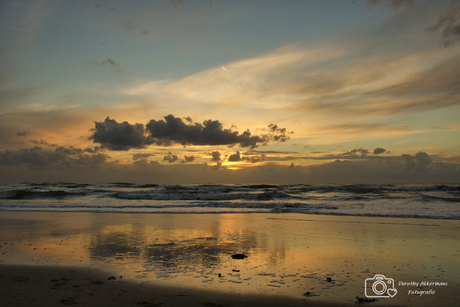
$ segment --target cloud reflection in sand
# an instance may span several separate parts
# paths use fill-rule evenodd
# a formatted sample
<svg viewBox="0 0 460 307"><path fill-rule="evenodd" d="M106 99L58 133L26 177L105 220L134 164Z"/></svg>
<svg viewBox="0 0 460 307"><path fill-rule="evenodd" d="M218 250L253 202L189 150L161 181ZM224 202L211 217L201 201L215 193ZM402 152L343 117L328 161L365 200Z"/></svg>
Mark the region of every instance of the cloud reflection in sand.
<svg viewBox="0 0 460 307"><path fill-rule="evenodd" d="M158 283L174 286L184 286L245 293L276 293L295 296L306 292L348 300L363 293L363 280L376 274L385 274L397 280L423 279L424 276L446 280L453 285L458 284L459 267L454 246L458 246L458 221L439 221L416 219L363 218L332 216L301 216L294 214L225 214L219 215L197 214L144 214L39 213L29 214L18 212L4 213L2 228L3 240L0 261L9 264L71 265L90 267L106 270L115 275L141 283ZM231 258L234 253L242 253L249 257L239 260ZM421 240L420 235L421 230L430 229L430 234Z"/></svg>

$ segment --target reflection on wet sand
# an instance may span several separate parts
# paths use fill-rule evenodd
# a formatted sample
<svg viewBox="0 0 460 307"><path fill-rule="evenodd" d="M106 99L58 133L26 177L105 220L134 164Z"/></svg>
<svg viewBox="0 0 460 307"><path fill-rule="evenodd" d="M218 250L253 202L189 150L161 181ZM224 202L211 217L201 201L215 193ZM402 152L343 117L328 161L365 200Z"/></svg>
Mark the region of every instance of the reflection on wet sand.
<svg viewBox="0 0 460 307"><path fill-rule="evenodd" d="M2 236L1 261L5 264L73 265L94 266L142 283L160 283L166 285L181 285L232 292L281 294L295 296L306 294L309 300L323 300L352 302L356 295L363 295L364 280L378 274L384 274L396 280L421 280L426 279L448 281L452 287L459 287L460 266L458 252L459 221L448 221L400 219L314 216L291 214L275 215L271 214L167 215L66 213L38 213L33 215L16 212L2 213ZM442 299L447 305L453 288L449 287L438 291L446 291L436 297L422 298L405 294L385 303L390 304L411 303L421 305ZM230 257L237 252L249 256L240 260ZM420 237L422 231L426 232L426 236Z"/></svg>

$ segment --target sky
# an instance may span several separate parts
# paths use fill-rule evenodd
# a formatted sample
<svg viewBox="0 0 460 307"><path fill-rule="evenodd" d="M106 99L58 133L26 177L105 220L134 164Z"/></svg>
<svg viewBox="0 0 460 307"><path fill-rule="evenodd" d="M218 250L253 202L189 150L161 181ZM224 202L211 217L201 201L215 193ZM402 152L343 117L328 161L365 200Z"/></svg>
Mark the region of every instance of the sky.
<svg viewBox="0 0 460 307"><path fill-rule="evenodd" d="M448 0L258 1L216 0L86 1L45 0L21 1L0 1L0 182L38 181L166 183L425 183L460 183L460 1Z"/></svg>

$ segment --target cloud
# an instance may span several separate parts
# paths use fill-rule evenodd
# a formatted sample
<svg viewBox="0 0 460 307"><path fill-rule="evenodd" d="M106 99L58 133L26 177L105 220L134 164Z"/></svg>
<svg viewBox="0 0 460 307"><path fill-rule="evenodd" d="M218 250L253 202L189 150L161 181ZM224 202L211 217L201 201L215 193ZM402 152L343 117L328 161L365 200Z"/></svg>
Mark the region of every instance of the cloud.
<svg viewBox="0 0 460 307"><path fill-rule="evenodd" d="M404 6L405 7L409 9L411 8L414 1L415 0L386 0L384 4L394 10L398 10L399 8ZM374 9L380 2L380 0L368 0L366 3L366 7L369 11L370 10Z"/></svg>
<svg viewBox="0 0 460 307"><path fill-rule="evenodd" d="M399 111L414 109L426 109L443 107L459 104L457 95L460 94L460 90L456 81L460 76L460 56L456 55L452 57L448 57L427 69L416 74L409 75L400 82L376 90L373 94L379 94L381 97L400 98L409 96L414 93L427 95L425 99L405 99L405 101L401 106L394 105L391 107ZM438 105L432 97L433 94L439 94L438 98L442 104ZM387 106L382 107L387 109Z"/></svg>
<svg viewBox="0 0 460 307"><path fill-rule="evenodd" d="M50 14L58 3L57 1L41 0L35 1L25 1L21 2L9 1L2 1L2 9L6 14L2 16L2 28L9 30L9 32L14 33L15 39L12 43L1 46L5 48L11 48L19 50L24 49L31 48L35 42L44 20L46 20L46 16Z"/></svg>
<svg viewBox="0 0 460 307"><path fill-rule="evenodd" d="M36 96L36 95L41 93L43 89L35 88L22 88L18 89L13 88L9 88L2 86L4 87L0 87L0 107L6 107L6 106L19 103L23 104L29 97Z"/></svg>
<svg viewBox="0 0 460 307"><path fill-rule="evenodd" d="M347 151L343 153L342 153L338 155L345 156L351 156L359 154L362 156L366 156L369 152L369 150L361 148L357 149L353 149L352 151Z"/></svg>
<svg viewBox="0 0 460 307"><path fill-rule="evenodd" d="M212 170L217 170L221 168L222 164L221 162L217 162L217 164L213 166L212 165Z"/></svg>
<svg viewBox="0 0 460 307"><path fill-rule="evenodd" d="M220 156L221 156L220 152L216 151L215 152L211 152L211 154L210 154L212 157L211 161L216 162L220 162L221 160Z"/></svg>
<svg viewBox="0 0 460 307"><path fill-rule="evenodd" d="M106 65L106 64L110 66L118 66L120 65L113 60L109 58L109 59L103 62L102 61L102 65Z"/></svg>
<svg viewBox="0 0 460 307"><path fill-rule="evenodd" d="M195 158L193 155L189 156L185 155L183 161L182 159L181 163L187 163L192 162L196 159Z"/></svg>
<svg viewBox="0 0 460 307"><path fill-rule="evenodd" d="M265 154L263 154L259 157L252 157L250 158L250 162L253 163L263 162L265 159Z"/></svg>
<svg viewBox="0 0 460 307"><path fill-rule="evenodd" d="M413 156L406 154L401 155L402 160L403 159L406 171L410 171L414 170L417 171L422 171L426 170L427 166L432 162L428 154L424 152L418 152Z"/></svg>
<svg viewBox="0 0 460 307"><path fill-rule="evenodd" d="M237 131L233 131L230 129L224 129L222 124L217 120L206 120L202 124L198 123L192 124L185 124L181 118L177 118L172 115L164 116L165 120L152 120L146 125L146 129L157 145L161 145L168 146L175 143L183 145L239 145L242 147L248 147L255 148L258 144L267 142L265 138L258 136L252 136L249 130L247 130L241 134Z"/></svg>
<svg viewBox="0 0 460 307"><path fill-rule="evenodd" d="M35 145L41 145L49 147L57 147L57 145L55 144L49 144L47 141L43 140L29 140L29 142L33 143Z"/></svg>
<svg viewBox="0 0 460 307"><path fill-rule="evenodd" d="M107 155L98 153L92 154L86 154L92 150L69 147L70 148L60 147L56 148L55 150L43 149L41 147L35 146L36 147L16 150L10 150L0 151L0 165L26 165L34 167L40 167L59 166L65 168L70 168L76 165L99 165L105 163L108 157Z"/></svg>
<svg viewBox="0 0 460 307"><path fill-rule="evenodd" d="M342 142L346 140L357 140L361 141L366 140L374 140L383 138L387 139L392 137L410 134L421 133L426 132L423 130L416 130L404 126L398 127L376 122L374 123L348 123L335 125L319 126L310 130L308 135L312 138L315 138L315 144L326 144Z"/></svg>
<svg viewBox="0 0 460 307"><path fill-rule="evenodd" d="M175 7L181 7L185 2L185 0L169 0L173 5ZM207 1L212 9L213 6L213 1L211 0L207 0Z"/></svg>
<svg viewBox="0 0 460 307"><path fill-rule="evenodd" d="M47 106L36 104L17 107L6 113L0 114L0 139L1 149L19 149L14 144L18 139L17 133L27 131L31 132L27 136L28 139L44 140L58 144L65 144L83 148L87 146L88 129L93 123L90 118L97 115L93 114L101 111L97 110L84 110L76 106L69 105L62 107L53 105ZM83 134L86 137L80 138ZM102 112L106 113L107 109ZM97 116L102 116L98 113Z"/></svg>
<svg viewBox="0 0 460 307"><path fill-rule="evenodd" d="M133 160L147 159L148 158L151 156L156 156L153 154L133 154L132 156Z"/></svg>
<svg viewBox="0 0 460 307"><path fill-rule="evenodd" d="M456 4L458 5L453 5L449 7L446 11L437 18L434 23L428 30L434 31L438 31L442 33L443 45L448 46L460 39L460 4Z"/></svg>
<svg viewBox="0 0 460 307"><path fill-rule="evenodd" d="M164 116L164 120L151 120L144 128L144 124L130 124L127 122L119 123L107 117L104 122L95 122L94 134L88 139L92 139L94 143L100 143L104 148L121 151L136 148L142 148L154 144L160 146L171 146L175 144L188 145L222 145L233 146L237 145L244 147L254 148L260 145L264 145L268 142L273 140L283 142L290 138L286 134L286 129L272 124L269 127L270 131L267 133L253 136L249 130L240 133L231 129L224 129L222 123L217 120L205 120L203 124L197 123L193 123L189 117L185 118L188 124L181 119L172 115Z"/></svg>
<svg viewBox="0 0 460 307"><path fill-rule="evenodd" d="M377 134L389 136L415 132L409 129L388 126L388 115L410 114L459 105L459 88L455 82L460 76L460 59L454 49L428 47L425 42L407 34L416 31L420 32L420 23L408 26L391 36L387 28L394 29L387 22L380 32L384 31L385 37L376 41L377 31L370 31L368 39L348 36L349 42L331 42L312 48L285 47L268 54L229 63L222 63L228 71L223 70L220 65L176 81L166 80L150 81L124 89L122 93L132 95L150 95L157 101L168 101L168 107L193 106L188 112L201 114L219 109L218 106L225 106L225 114L219 115L220 119L237 117L251 123L257 122L261 110L268 112L278 111L298 123L296 133L307 128L324 135L325 142L335 142L319 125L325 121L337 125L354 122L362 125L362 129L356 129L354 134L357 138L366 134L375 140ZM386 123L387 130L382 123L379 127L368 125L372 130L367 130L359 121L372 122ZM399 20L404 19L404 14L393 14ZM239 112L242 105L247 106L247 112ZM405 43L405 48L394 48L400 43ZM407 38L413 39L415 44L407 44ZM321 116L326 120L313 121ZM284 135L276 135L284 141ZM258 132L251 126L251 131Z"/></svg>
<svg viewBox="0 0 460 307"><path fill-rule="evenodd" d="M435 183L458 183L460 172L459 156L452 157L456 162L441 162L442 154L407 154L419 168L413 167L408 171L405 167L405 160L399 156L382 158L370 155L368 159L361 158L350 161L335 160L331 162L305 166L296 163L290 166L293 161L278 163L267 162L250 166L237 170L229 170L223 166L222 161L213 161L211 166L201 163L174 163L163 165L156 161L148 161L144 159L135 160L132 164L123 164L110 161L108 156L100 153L92 154L86 153L87 149L59 147L53 150L36 147L27 149L0 151L0 182L40 181L109 182L117 181L147 183L208 183L212 182L227 183L258 183L262 182L273 183L357 183L416 183L420 182ZM220 153L215 155L215 160L223 158Z"/></svg>
<svg viewBox="0 0 460 307"><path fill-rule="evenodd" d="M88 147L82 150L82 152L91 153L96 153L101 150L101 147L97 146L93 147ZM72 146L71 147L72 149Z"/></svg>
<svg viewBox="0 0 460 307"><path fill-rule="evenodd" d="M366 8L369 10L371 10L375 8L379 1L380 0L368 0L366 3Z"/></svg>
<svg viewBox="0 0 460 307"><path fill-rule="evenodd" d="M134 29L135 22L135 18L131 18L131 19L124 21L122 25L125 30L130 31Z"/></svg>
<svg viewBox="0 0 460 307"><path fill-rule="evenodd" d="M285 128L279 128L278 125L274 124L270 124L268 127L270 132L271 132L271 136L270 137L275 141L284 142L290 139L289 135L288 137L287 134L288 133L292 134L294 133L293 131L287 132L287 129Z"/></svg>
<svg viewBox="0 0 460 307"><path fill-rule="evenodd" d="M379 154L387 152L386 151L386 150L382 148L376 148L373 150L373 154L375 155Z"/></svg>
<svg viewBox="0 0 460 307"><path fill-rule="evenodd" d="M185 3L185 0L170 0L170 1L173 5L174 7L181 6Z"/></svg>
<svg viewBox="0 0 460 307"><path fill-rule="evenodd" d="M163 157L163 161L168 161L169 163L173 163L177 161L178 160L178 156L177 155L173 155L171 152L167 152L169 153Z"/></svg>
<svg viewBox="0 0 460 307"><path fill-rule="evenodd" d="M110 59L105 60L101 62L94 61L94 60L89 63L95 66L102 66L116 68L118 72L121 72L120 64L113 60L109 58Z"/></svg>
<svg viewBox="0 0 460 307"><path fill-rule="evenodd" d="M117 7L111 6L111 7L107 9L107 13L113 12L114 11L118 11ZM96 4L94 7L94 8L99 9L101 7L105 7L108 5L105 3L101 4Z"/></svg>
<svg viewBox="0 0 460 307"><path fill-rule="evenodd" d="M103 148L119 151L125 151L134 148L143 148L151 143L148 138L145 137L144 125L137 123L133 125L127 122L119 123L107 117L104 122L95 122L95 132L89 139L96 143L101 144Z"/></svg>
<svg viewBox="0 0 460 307"><path fill-rule="evenodd" d="M231 154L228 158L229 163L230 162L234 162L241 161L243 159L240 155L240 152L238 151L237 150L235 154Z"/></svg>
<svg viewBox="0 0 460 307"><path fill-rule="evenodd" d="M17 132L16 135L18 137L26 136L31 133L28 131L24 131L22 132Z"/></svg>

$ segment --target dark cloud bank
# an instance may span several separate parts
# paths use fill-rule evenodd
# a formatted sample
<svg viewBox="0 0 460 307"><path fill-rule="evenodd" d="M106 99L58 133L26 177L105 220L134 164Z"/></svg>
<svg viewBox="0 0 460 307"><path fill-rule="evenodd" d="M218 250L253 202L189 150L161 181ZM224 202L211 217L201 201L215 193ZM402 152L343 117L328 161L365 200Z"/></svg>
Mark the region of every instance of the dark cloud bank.
<svg viewBox="0 0 460 307"><path fill-rule="evenodd" d="M373 155L371 159L367 159L358 153L353 156L343 156L339 159L327 163L303 166L290 163L290 165L267 162L235 171L227 169L223 164L224 158L218 151L209 152L210 160L217 165L210 166L202 163L186 163L194 161L194 156L185 156L181 162L179 157L171 153L164 155L162 160L167 163L162 165L157 161L147 161L146 156L140 156L130 164L119 164L113 161L97 147L84 149L59 147L55 149L37 147L0 151L0 182L44 181L93 182L111 182L116 181L144 183L334 183L459 183L460 173L460 163L435 162L436 155L430 157L426 152L419 152L414 155L404 154L400 156L385 156ZM238 152L228 156L227 161L249 160L249 157L243 156Z"/></svg>
<svg viewBox="0 0 460 307"><path fill-rule="evenodd" d="M189 117L186 118L187 124L181 119L173 115L169 115L158 121L153 119L145 126L139 123L133 124L126 122L119 123L113 119L107 118L102 122L95 122L94 134L90 138L95 143L99 143L106 149L120 151L146 147L150 145L165 146L171 146L176 144L187 145L215 146L217 145L236 146L253 148L266 144L271 141L284 142L289 139L288 134L293 133L286 130L286 128L280 128L275 124L270 124L264 131L267 133L259 135L254 135L248 130L241 133L232 130L233 127L229 129L224 129L222 123L217 120L206 120L202 123L193 123Z"/></svg>
<svg viewBox="0 0 460 307"><path fill-rule="evenodd" d="M67 148L63 147L59 147L53 150L43 148L39 146L34 146L36 147L16 150L10 150L0 151L0 165L17 166L22 165L26 165L31 168L48 170L57 169L65 169L87 165L100 165L105 163L109 157L106 154L98 153L100 147L82 149L71 147Z"/></svg>

